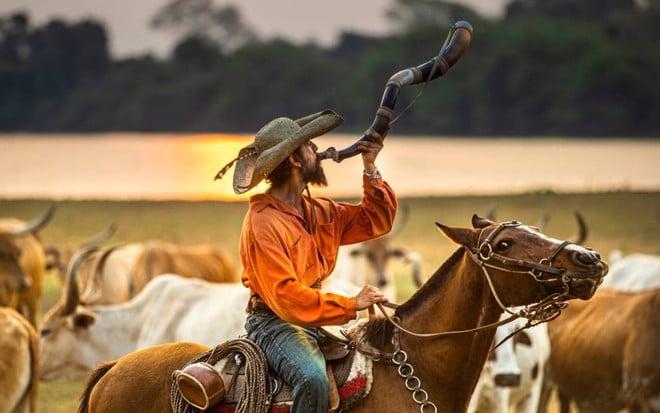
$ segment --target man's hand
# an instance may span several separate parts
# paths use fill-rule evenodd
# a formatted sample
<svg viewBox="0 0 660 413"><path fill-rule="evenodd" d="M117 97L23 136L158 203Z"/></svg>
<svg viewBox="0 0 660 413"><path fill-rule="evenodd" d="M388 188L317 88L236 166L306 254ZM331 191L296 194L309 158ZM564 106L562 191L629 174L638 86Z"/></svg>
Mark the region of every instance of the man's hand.
<svg viewBox="0 0 660 413"><path fill-rule="evenodd" d="M388 300L379 289L375 287L370 285L366 285L358 294L356 297L356 309L359 311L367 308L373 304L381 302L388 302Z"/></svg>
<svg viewBox="0 0 660 413"><path fill-rule="evenodd" d="M362 152L363 167L366 172L371 174L376 170L375 161L377 156L379 152L383 146L381 143L375 143L367 141L362 141L358 143L358 149Z"/></svg>

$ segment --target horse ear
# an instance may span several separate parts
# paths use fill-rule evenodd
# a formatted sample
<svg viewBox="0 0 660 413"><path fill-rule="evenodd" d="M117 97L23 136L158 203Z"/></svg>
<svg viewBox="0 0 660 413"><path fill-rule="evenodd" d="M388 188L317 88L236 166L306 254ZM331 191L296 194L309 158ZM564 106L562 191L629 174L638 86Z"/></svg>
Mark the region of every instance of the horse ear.
<svg viewBox="0 0 660 413"><path fill-rule="evenodd" d="M481 217L476 214L474 214L472 218L472 224L474 228L484 228L490 225L492 225L496 223L486 218Z"/></svg>
<svg viewBox="0 0 660 413"><path fill-rule="evenodd" d="M436 222L436 225L439 231L445 235L448 238L454 242L461 245L468 246L474 245L474 231L470 229L462 228L455 228L446 226L442 224Z"/></svg>

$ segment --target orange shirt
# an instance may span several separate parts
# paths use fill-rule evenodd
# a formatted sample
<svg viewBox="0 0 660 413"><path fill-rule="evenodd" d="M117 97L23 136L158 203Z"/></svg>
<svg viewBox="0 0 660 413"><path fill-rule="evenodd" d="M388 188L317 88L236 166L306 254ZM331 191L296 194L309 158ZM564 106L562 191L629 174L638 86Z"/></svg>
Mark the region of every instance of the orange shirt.
<svg viewBox="0 0 660 413"><path fill-rule="evenodd" d="M321 197L310 199L303 196L303 205L307 217L311 217L310 207L313 202L317 219L316 233L311 235L306 229L303 217L291 206L267 194L259 194L251 197L249 208L243 223L240 241L240 256L243 266L242 283L257 295L284 321L303 326L341 325L356 317L356 299L325 292L310 286L327 278L335 266L339 246L363 241L385 234L391 230L397 206L397 200L390 186L381 179L373 180L363 177L363 197L360 204L352 204Z"/></svg>

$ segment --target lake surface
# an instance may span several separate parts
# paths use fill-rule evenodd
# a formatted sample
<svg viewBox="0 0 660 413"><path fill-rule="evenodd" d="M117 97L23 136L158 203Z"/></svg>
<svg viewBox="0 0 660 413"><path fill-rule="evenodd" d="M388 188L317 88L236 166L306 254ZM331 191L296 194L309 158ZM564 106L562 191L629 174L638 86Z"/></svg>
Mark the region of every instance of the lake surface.
<svg viewBox="0 0 660 413"><path fill-rule="evenodd" d="M97 199L144 199L243 200L257 190L240 197L235 196L231 187L232 172L221 181L212 181L216 172L235 157L239 149L251 141L253 136L241 135L128 134L63 135L0 134L0 198ZM572 139L555 138L529 139L426 137L409 137L389 135L376 163L384 177L400 196L420 196L515 193L531 191L590 192L617 190L660 190L660 140L620 139ZM336 163L327 159L323 164L330 183L329 189L312 188L313 194L356 198L361 192L361 160L358 156ZM331 134L314 140L322 151L330 145L340 149L354 142L356 136Z"/></svg>

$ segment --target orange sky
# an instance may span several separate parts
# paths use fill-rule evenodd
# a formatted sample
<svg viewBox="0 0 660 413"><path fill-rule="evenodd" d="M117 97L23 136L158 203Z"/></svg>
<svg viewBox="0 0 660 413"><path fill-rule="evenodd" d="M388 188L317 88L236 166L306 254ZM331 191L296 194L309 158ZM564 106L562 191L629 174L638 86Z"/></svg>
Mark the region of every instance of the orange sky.
<svg viewBox="0 0 660 413"><path fill-rule="evenodd" d="M301 0L234 0L221 2L226 4L235 4L240 8L245 22L256 29L262 37L282 36L294 41L307 41L312 39L324 45L331 44L338 32L347 29L367 34L382 34L390 29L384 16L385 11L394 0L336 0L325 2ZM90 16L105 23L111 35L111 51L118 56L152 51L162 55L170 50L173 39L170 35L152 30L148 26L148 21L167 0L0 0L0 14L12 12L18 9L23 9L28 11L35 24L40 24L54 17L74 21ZM471 6L485 15L497 15L509 0L454 0L458 2ZM220 0L215 0L217 4L221 4Z"/></svg>

